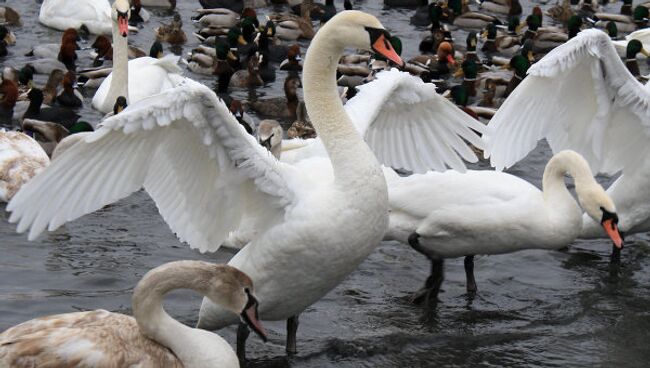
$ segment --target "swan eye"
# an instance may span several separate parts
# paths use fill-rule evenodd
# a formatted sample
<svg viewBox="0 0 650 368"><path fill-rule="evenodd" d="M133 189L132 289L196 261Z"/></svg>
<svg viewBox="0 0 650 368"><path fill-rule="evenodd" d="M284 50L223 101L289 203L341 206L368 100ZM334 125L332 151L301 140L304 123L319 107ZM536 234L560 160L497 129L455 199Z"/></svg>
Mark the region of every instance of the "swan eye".
<svg viewBox="0 0 650 368"><path fill-rule="evenodd" d="M608 220L612 220L613 225L614 224L618 224L619 220L619 219L616 213L613 213L608 211L603 207L601 206L600 208L603 213L602 219L601 220L601 224Z"/></svg>
<svg viewBox="0 0 650 368"><path fill-rule="evenodd" d="M372 45L383 35L384 37L384 42L387 43L387 42L391 37L389 33L384 29L375 28L369 27L365 27L366 31L369 33L371 46Z"/></svg>

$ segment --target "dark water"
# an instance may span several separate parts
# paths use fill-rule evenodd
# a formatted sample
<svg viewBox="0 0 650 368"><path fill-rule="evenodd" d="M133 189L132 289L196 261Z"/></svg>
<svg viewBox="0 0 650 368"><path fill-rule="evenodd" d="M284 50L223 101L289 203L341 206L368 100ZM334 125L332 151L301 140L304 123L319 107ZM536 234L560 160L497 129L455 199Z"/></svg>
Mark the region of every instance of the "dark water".
<svg viewBox="0 0 650 368"><path fill-rule="evenodd" d="M479 293L472 300L465 293L464 273L461 259L447 261L446 279L437 309L432 313L408 304L409 295L421 286L428 273L428 262L408 247L397 243L385 242L341 285L303 313L299 330L299 355L287 359L284 351L284 323L267 323L271 340L265 345L252 336L249 342L250 367L310 367L551 366L645 367L649 365L650 306L650 236L644 234L632 237L622 256L622 266L616 267L609 264L610 243L604 240L575 242L565 251L526 251L503 256L478 257L475 262ZM202 255L179 242L164 223L152 202L145 193L141 192L28 243L6 220L7 214L0 208L0 330L36 316L100 308L129 313L132 288L146 271L165 262L180 259L198 259L225 262L233 255L226 250L210 255ZM25 26L14 30L20 40L5 64L20 65L29 58L19 56L37 42L57 42L61 34L37 24L38 4L31 1L8 1L24 16ZM420 32L408 24L409 10L383 10L380 1L356 1L356 5L378 16L391 31L404 39L406 57L415 55ZM165 302L170 313L188 325L196 322L201 297L188 292L174 292ZM549 157L548 149L542 147L510 171L540 186L544 166ZM148 48L152 38L152 26L171 17L164 11L155 11L153 20L137 35L129 38L134 44ZM178 1L187 32L194 30L188 16L199 5L193 1ZM278 73L278 82L257 91L257 95L280 95L284 74ZM234 328L228 328L218 333L234 343ZM82 114L95 123L99 114L86 108ZM190 76L212 85L213 80L186 72ZM197 42L191 37L183 52L189 51ZM245 99L250 92L240 89L234 93ZM458 30L454 34L457 40L464 40L466 34Z"/></svg>

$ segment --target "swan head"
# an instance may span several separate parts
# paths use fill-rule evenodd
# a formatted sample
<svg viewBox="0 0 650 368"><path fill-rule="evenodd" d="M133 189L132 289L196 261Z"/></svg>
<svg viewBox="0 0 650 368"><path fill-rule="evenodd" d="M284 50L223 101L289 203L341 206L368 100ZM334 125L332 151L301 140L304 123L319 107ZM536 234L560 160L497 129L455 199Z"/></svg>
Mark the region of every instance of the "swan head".
<svg viewBox="0 0 650 368"><path fill-rule="evenodd" d="M376 17L360 11L348 10L339 13L328 21L322 28L328 30L326 34L331 35L331 41L341 48L350 47L366 50L370 50L386 58L401 67L405 65L401 58L394 49L390 41L391 37L390 33L386 30Z"/></svg>
<svg viewBox="0 0 650 368"><path fill-rule="evenodd" d="M576 191L581 205L587 214L595 221L601 224L603 228L614 244L618 248L622 248L623 244L623 238L618 228L618 224L619 220L613 200L611 198L599 184L594 182L592 185L576 185Z"/></svg>
<svg viewBox="0 0 650 368"><path fill-rule="evenodd" d="M246 324L265 341L267 340L265 329L259 320L258 307L258 301L255 296L254 292L253 283L249 276L236 268L226 265L211 265L215 272L211 272L211 277L205 278L201 278L201 282L207 282L206 292L205 296L234 313L238 314L243 322Z"/></svg>
<svg viewBox="0 0 650 368"><path fill-rule="evenodd" d="M113 21L117 23L119 32L123 37L127 37L129 24L128 23L130 16L130 5L128 0L117 0L113 3L112 10L112 17Z"/></svg>
<svg viewBox="0 0 650 368"><path fill-rule="evenodd" d="M275 120L266 119L261 121L258 127L257 134L257 139L260 145L266 148L278 159L280 155L283 132L282 128L279 123Z"/></svg>

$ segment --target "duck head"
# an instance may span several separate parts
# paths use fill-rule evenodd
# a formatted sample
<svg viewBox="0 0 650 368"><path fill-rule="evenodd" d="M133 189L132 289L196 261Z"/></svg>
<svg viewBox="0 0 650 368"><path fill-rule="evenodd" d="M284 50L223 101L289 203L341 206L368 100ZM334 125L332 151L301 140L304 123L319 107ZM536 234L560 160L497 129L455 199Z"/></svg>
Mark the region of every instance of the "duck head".
<svg viewBox="0 0 650 368"><path fill-rule="evenodd" d="M119 32L122 37L127 37L128 33L130 13L130 4L128 0L117 0L113 3L112 10L112 17L113 21L117 23Z"/></svg>
<svg viewBox="0 0 650 368"><path fill-rule="evenodd" d="M647 57L650 57L650 53L643 48L643 44L638 40L637 39L633 39L628 42L626 49L626 58L629 59L636 59L636 55L640 53L641 53Z"/></svg>
<svg viewBox="0 0 650 368"><path fill-rule="evenodd" d="M159 41L155 41L151 46L149 56L157 59L162 58L163 54L163 49L162 45Z"/></svg>

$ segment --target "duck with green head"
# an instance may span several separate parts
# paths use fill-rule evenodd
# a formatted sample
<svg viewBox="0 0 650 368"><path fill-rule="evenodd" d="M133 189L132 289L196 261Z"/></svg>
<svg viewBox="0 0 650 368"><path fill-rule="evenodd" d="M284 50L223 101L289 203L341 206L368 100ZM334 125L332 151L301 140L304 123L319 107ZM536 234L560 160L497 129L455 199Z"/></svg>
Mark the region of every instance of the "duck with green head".
<svg viewBox="0 0 650 368"><path fill-rule="evenodd" d="M483 35L486 39L482 46L481 51L487 54L495 53L498 51L496 45L497 29L495 24L491 23L487 25Z"/></svg>
<svg viewBox="0 0 650 368"><path fill-rule="evenodd" d="M633 39L628 42L626 49L626 55L625 64L627 68L634 77L638 79L642 78L639 68L637 60L637 55L640 53L646 56L646 57L650 57L650 53L643 48L643 44L637 39Z"/></svg>
<svg viewBox="0 0 650 368"><path fill-rule="evenodd" d="M606 26L606 30L611 40L618 40L618 28L615 21L609 21Z"/></svg>
<svg viewBox="0 0 650 368"><path fill-rule="evenodd" d="M568 38L570 39L576 36L580 31L583 24L582 18L576 15L575 15L571 17L570 17L567 24L568 32Z"/></svg>
<svg viewBox="0 0 650 368"><path fill-rule="evenodd" d="M513 70L514 72L513 76L508 84L503 97L507 97L521 82L526 76L528 70L531 64L535 60L532 51L532 41L528 39L521 48L520 52L512 57L509 64L509 68Z"/></svg>

